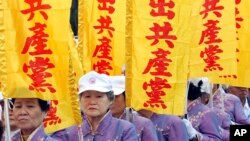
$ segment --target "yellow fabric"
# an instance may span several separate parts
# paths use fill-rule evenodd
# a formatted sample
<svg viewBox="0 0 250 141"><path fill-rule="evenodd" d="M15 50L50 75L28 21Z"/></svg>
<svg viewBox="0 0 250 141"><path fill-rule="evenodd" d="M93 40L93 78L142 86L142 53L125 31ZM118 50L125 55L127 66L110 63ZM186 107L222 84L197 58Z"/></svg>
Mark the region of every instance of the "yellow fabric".
<svg viewBox="0 0 250 141"><path fill-rule="evenodd" d="M3 25L0 25L3 38L0 39L2 44L0 47L1 72L0 79L2 83L2 88L4 97L19 98L38 98L46 100L51 100L51 107L50 111L45 119L46 131L51 132L75 125L81 122L77 90L77 79L82 73L81 67L81 64L77 57L75 44L73 43L73 35L70 27L69 18L71 3L71 1L59 1L43 0L41 4L44 5L45 9L34 11L34 15L26 11L32 5L33 1L28 2L22 1L13 2L8 0L3 0L3 7L1 8L3 19ZM36 58L48 58L49 65L45 68L39 68L43 65L41 62L36 64L34 68L34 72L31 72L30 61L35 61ZM27 39L33 37L38 31L42 31L35 37L42 37L43 42L38 45L34 40L30 41L34 44L25 46ZM32 79L27 75L29 74L37 76L34 80L44 80L41 84L51 84L50 90L48 85L40 85L40 87L34 87ZM46 46L41 53L32 54L38 49L34 46L42 47L44 43ZM40 24L46 25L43 29L33 28ZM45 54L44 50L51 51L51 53L47 52ZM36 1L33 6L38 6ZM28 66L25 71L25 63ZM31 87L38 88L33 90L32 91ZM42 41L39 38L35 41Z"/></svg>
<svg viewBox="0 0 250 141"><path fill-rule="evenodd" d="M192 44L190 54L190 64L189 62L190 71L189 78L204 77L209 77L213 83L217 83L219 76L226 74L234 73L237 71L236 62L236 55L235 51L237 46L236 38L235 19L235 15L234 11L235 7L234 0L222 1L214 2L216 7L214 11L212 8L214 6L210 1L199 0L194 3L194 7L192 12L191 29L193 38L192 39ZM205 60L209 60L210 65L205 64ZM213 47L218 46L217 50ZM207 8L203 5L207 5ZM213 49L209 49L211 46ZM207 68L206 66L211 66ZM207 56L211 55L211 57ZM212 63L214 60L214 64ZM204 57L201 56L204 55Z"/></svg>
<svg viewBox="0 0 250 141"><path fill-rule="evenodd" d="M6 62L4 56L3 58L4 54L4 23L3 23L4 21L3 16L4 12L3 8L3 4L2 0L0 0L0 78L2 78L1 76L4 72L4 66ZM0 91L3 91L2 82L4 80L0 79Z"/></svg>
<svg viewBox="0 0 250 141"><path fill-rule="evenodd" d="M125 9L126 5L126 1L123 0L119 1L114 1L114 3L106 2L102 2L86 0L79 0L79 49L80 53L81 61L83 61L83 69L84 73L85 73L91 70L94 70L100 73L106 73L104 74L114 75L121 74L121 68L125 61L125 22L126 14L125 16L126 11ZM101 29L101 24L105 26ZM102 46L103 47L101 50L98 48ZM106 52L103 52L104 47L106 50ZM98 6L102 8L98 9Z"/></svg>
<svg viewBox="0 0 250 141"><path fill-rule="evenodd" d="M250 87L250 82L248 78L249 78L250 70L249 64L250 60L250 47L249 49L250 43L249 39L250 35L250 27L249 29L250 21L250 1L241 1L243 0L237 2L235 8L237 8L236 19L235 17L237 30L238 45L236 55L237 53L237 73L231 73L225 74L222 78L221 76L218 82L219 83L224 84L228 84L236 86L249 87Z"/></svg>
<svg viewBox="0 0 250 141"><path fill-rule="evenodd" d="M17 98L20 97L38 97L42 99L57 99L56 96L63 93L67 92L69 87L67 83L60 83L63 82L67 82L68 66L69 65L68 61L61 61L64 60L69 60L68 55L68 43L67 32L70 32L61 27L69 27L68 19L69 15L70 1L66 2L52 2L48 0L41 2L46 5L52 7L41 11L43 12L35 11L34 15L29 13L26 14L20 13L30 8L29 4L22 1L14 2L5 0L4 3L5 44L4 45L6 61L6 79L4 84L6 88L4 95ZM46 26L42 31L42 35L43 43L40 38L36 39L46 45L44 49L52 52L51 54L44 51L40 54L30 55L37 50L35 46L41 47L44 45L37 45L37 42L32 41L33 45L26 45L27 49L25 51L25 44L27 43L27 39L35 36L37 34L30 29L35 27L36 23L45 24ZM36 66L32 67L31 62L37 61L36 58L40 59ZM34 75L35 79L33 80L27 75ZM48 59L45 66L43 63L45 59ZM31 83L39 84L36 87ZM25 65L27 65L26 71L25 69ZM39 80L44 81L39 83ZM53 9L56 9L56 13ZM47 15L47 21L45 15ZM40 76L37 76L39 72ZM32 16L33 18L29 20Z"/></svg>
<svg viewBox="0 0 250 141"><path fill-rule="evenodd" d="M77 81L78 81L81 76L83 75L82 62L80 59L79 51L78 50L78 46L75 42L72 37L72 34L70 34L69 37L70 38L69 41L69 47L71 59L72 64L69 65L72 65L72 69Z"/></svg>
<svg viewBox="0 0 250 141"><path fill-rule="evenodd" d="M173 3L166 2L171 6L170 7L166 6L164 8L166 13L168 10L174 12L175 16L169 19L165 16L158 15L154 17L149 14L153 11L158 11L158 7L152 8L149 1L148 2L135 0L129 0L127 4L127 11L126 44L126 95L127 105L132 107L137 110L142 109L147 109L160 114L166 114L183 115L185 111L187 73L188 60L188 56L190 41L189 21L192 7L189 0L178 0ZM163 35L175 36L177 39L162 38L158 38L158 41L154 42L156 38L152 38L156 35L152 30L152 28L157 26L164 27L164 23L169 23L168 27L170 26L174 29L164 34L162 33L168 29L159 29L159 35ZM159 74L154 74L154 72L159 72ZM154 62L157 57L158 61ZM152 105L148 104L152 101ZM150 65L151 60L153 64ZM169 77L168 73L171 74ZM154 93L150 92L154 91ZM161 69L163 70L156 70Z"/></svg>
<svg viewBox="0 0 250 141"><path fill-rule="evenodd" d="M48 133L52 133L55 131L69 127L73 125L77 125L81 124L81 117L79 105L78 94L77 85L78 87L78 83L79 78L82 74L81 61L80 63L76 48L76 43L75 45L71 32L69 35L69 54L70 58L69 63L69 72L68 81L70 86L69 93L66 93L58 100L51 101L51 105L50 110L47 115L47 116L44 121L45 131ZM67 113L66 115L64 114Z"/></svg>

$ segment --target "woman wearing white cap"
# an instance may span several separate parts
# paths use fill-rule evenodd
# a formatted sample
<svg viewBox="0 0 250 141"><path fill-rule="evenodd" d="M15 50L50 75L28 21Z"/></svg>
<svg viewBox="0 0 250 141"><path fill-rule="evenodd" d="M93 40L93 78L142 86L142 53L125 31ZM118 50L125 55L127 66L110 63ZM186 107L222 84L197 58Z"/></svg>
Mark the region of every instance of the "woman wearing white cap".
<svg viewBox="0 0 250 141"><path fill-rule="evenodd" d="M79 96L81 104L81 108L85 116L79 130L76 126L66 130L65 133L66 133L68 137L65 137L66 135L64 135L63 140L77 141L81 140L88 141L137 141L136 131L134 126L130 122L112 117L112 115L109 109L114 100L114 96L111 85L110 81L109 76L92 71L91 71L80 78L79 83Z"/></svg>
<svg viewBox="0 0 250 141"><path fill-rule="evenodd" d="M140 141L158 141L157 137L156 130L152 122L148 119L141 116L135 111L134 111L130 108L126 108L125 93L125 76L110 76L110 78L112 86L113 91L115 96L115 100L112 106L111 110L114 117L122 119L129 121L135 125L138 139Z"/></svg>

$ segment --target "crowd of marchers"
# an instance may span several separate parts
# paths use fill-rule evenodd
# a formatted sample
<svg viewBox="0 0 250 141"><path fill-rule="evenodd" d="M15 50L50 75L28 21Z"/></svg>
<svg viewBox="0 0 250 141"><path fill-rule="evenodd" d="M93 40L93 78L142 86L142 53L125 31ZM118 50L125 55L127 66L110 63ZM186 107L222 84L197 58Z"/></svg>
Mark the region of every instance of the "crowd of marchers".
<svg viewBox="0 0 250 141"><path fill-rule="evenodd" d="M132 108L126 106L125 75L113 76L109 76L104 74L100 74L94 71L90 71L80 78L78 84L79 89L78 94L81 107L82 119L82 124L64 129L47 135L44 130L43 121L49 109L50 105L49 101L45 101L37 98L13 98L8 100L8 107L4 106L3 100L1 100L1 130L0 132L2 141L7 139L5 128L4 108L7 108L9 113L10 129L10 135L11 141L36 141L40 140L47 141L134 141L229 141L229 133L230 125L245 124L250 124L250 101L248 88L222 85L210 85L208 78L199 78L188 80L187 108L185 116L179 116L155 113L146 109L141 109L136 111Z"/></svg>

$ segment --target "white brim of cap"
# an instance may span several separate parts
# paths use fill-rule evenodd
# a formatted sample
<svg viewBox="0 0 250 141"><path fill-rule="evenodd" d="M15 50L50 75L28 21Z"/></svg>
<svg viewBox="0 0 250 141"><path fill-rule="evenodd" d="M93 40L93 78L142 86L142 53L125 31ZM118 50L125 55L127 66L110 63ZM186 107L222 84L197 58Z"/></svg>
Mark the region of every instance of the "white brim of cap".
<svg viewBox="0 0 250 141"><path fill-rule="evenodd" d="M79 90L78 94L82 94L80 93L87 91L92 91L105 92L109 92L110 90L105 88L99 87L89 87L87 88L83 88Z"/></svg>
<svg viewBox="0 0 250 141"><path fill-rule="evenodd" d="M118 95L122 94L125 90L124 89L114 88L113 89L114 95Z"/></svg>

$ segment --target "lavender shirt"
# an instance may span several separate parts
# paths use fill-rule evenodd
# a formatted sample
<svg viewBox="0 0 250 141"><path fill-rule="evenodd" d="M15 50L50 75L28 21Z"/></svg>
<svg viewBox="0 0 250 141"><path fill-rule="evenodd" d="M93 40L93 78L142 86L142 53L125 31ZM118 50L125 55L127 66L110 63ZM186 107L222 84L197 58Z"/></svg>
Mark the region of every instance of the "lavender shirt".
<svg viewBox="0 0 250 141"><path fill-rule="evenodd" d="M215 95L213 97L213 107L224 110L229 116L231 120L232 121L236 124L250 124L250 119L247 118L244 112L244 110L239 98L236 96L232 94L228 93L224 93L221 91L217 91Z"/></svg>
<svg viewBox="0 0 250 141"><path fill-rule="evenodd" d="M141 116L135 111L134 111L130 108L126 108L123 115L122 114L121 119L123 119L129 121L135 125L138 139L140 141L158 141L156 130L152 122L148 119Z"/></svg>
<svg viewBox="0 0 250 141"><path fill-rule="evenodd" d="M29 136L28 141L57 141L57 140L45 134L43 125L42 125L39 127L34 131L33 131L31 135ZM21 132L22 131L16 133L16 135L15 133L11 139L11 141L23 141L22 139Z"/></svg>
<svg viewBox="0 0 250 141"><path fill-rule="evenodd" d="M79 126L75 126L65 129L53 134L52 137L59 139L57 140L66 141L94 141L138 141L136 134L136 130L133 124L130 123L130 122L112 117L111 113L109 112L108 112L100 123L95 134L92 134L91 126L90 125L86 118L83 118L83 123Z"/></svg>
<svg viewBox="0 0 250 141"><path fill-rule="evenodd" d="M220 127L220 124L218 118L215 113L206 106L205 105L201 103L200 99L197 99L193 101L192 102L188 107L187 111L188 113L190 123L191 122L193 127L199 132L200 141L221 141L222 139Z"/></svg>
<svg viewBox="0 0 250 141"><path fill-rule="evenodd" d="M213 108L213 112L215 112L218 118L221 132L222 140L225 141L229 141L230 133L230 128L231 122L230 117L227 113L222 110L215 107Z"/></svg>
<svg viewBox="0 0 250 141"><path fill-rule="evenodd" d="M179 117L171 115L158 114L154 113L150 118L150 119L153 123L156 128L158 139L158 141L188 141L188 136L186 127L184 123Z"/></svg>

